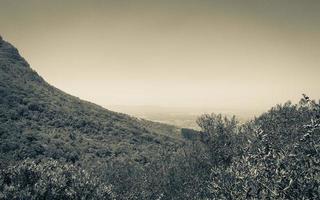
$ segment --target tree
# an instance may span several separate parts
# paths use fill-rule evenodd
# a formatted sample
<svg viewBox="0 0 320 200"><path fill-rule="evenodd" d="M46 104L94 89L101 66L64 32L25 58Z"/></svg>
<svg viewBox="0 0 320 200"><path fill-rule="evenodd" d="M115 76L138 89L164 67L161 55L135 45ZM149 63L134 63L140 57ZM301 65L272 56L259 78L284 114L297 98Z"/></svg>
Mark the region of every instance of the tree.
<svg viewBox="0 0 320 200"><path fill-rule="evenodd" d="M213 165L217 165L226 166L230 165L233 157L240 153L238 146L242 144L241 143L240 139L238 122L234 116L229 118L220 114L217 115L213 113L211 114L206 114L201 116L197 119L197 123L202 130L201 135L202 133L202 140L206 145L208 149L208 152L211 158Z"/></svg>

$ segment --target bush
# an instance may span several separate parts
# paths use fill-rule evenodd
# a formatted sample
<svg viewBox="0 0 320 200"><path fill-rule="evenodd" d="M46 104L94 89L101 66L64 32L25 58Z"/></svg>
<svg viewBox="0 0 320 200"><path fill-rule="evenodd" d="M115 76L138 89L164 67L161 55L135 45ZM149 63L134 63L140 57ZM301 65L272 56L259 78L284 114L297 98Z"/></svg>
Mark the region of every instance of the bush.
<svg viewBox="0 0 320 200"><path fill-rule="evenodd" d="M55 160L51 160L36 162L36 161L27 159L16 165L8 167L0 171L0 199L16 200L27 199L67 199L114 199L114 194L112 193L111 186L102 183L98 178L93 176L80 168L73 166L73 165L61 163Z"/></svg>
<svg viewBox="0 0 320 200"><path fill-rule="evenodd" d="M320 173L319 169L320 157L319 150L320 152L320 105L305 97L299 105L292 105L288 103L270 110L252 123L252 128L254 136L246 146L244 155L237 157L227 169L223 170L214 168L212 175L211 190L214 197L220 199L319 199L320 195Z"/></svg>

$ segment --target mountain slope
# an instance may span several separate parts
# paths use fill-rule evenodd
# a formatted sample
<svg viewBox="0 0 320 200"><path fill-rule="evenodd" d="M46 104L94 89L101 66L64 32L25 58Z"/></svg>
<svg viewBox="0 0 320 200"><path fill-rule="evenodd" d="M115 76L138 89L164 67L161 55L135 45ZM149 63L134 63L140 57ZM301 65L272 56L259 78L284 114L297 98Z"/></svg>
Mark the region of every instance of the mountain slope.
<svg viewBox="0 0 320 200"><path fill-rule="evenodd" d="M0 160L9 161L21 160L28 157L33 158L50 157L84 165L90 165L116 159L125 159L144 164L154 157L161 149L174 150L183 142L180 138L180 130L176 127L139 119L123 114L110 111L99 106L67 94L50 85L34 71L30 67L28 63L20 56L16 48L0 38Z"/></svg>

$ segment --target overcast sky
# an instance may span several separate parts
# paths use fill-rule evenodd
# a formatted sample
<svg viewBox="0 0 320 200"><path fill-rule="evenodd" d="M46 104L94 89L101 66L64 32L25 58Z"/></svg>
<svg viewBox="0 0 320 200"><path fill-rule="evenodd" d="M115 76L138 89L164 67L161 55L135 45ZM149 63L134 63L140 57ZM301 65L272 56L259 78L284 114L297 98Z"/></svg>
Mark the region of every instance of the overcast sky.
<svg viewBox="0 0 320 200"><path fill-rule="evenodd" d="M0 33L3 38L16 46L34 69L51 84L69 93L101 105L146 105L194 107L206 107L224 109L267 109L272 105L290 100L297 101L303 92L314 98L320 99L320 0L298 0L236 0L232 1L224 0L218 1L210 0L151 0L147 1L133 0L116 0L112 1L100 0L0 0Z"/></svg>

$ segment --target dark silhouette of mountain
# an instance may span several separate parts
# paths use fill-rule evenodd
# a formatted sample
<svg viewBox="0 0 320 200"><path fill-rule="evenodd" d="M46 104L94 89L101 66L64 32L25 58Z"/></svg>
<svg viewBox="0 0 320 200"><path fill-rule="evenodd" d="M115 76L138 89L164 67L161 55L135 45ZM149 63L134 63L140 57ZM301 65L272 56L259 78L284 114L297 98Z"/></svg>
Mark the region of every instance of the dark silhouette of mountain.
<svg viewBox="0 0 320 200"><path fill-rule="evenodd" d="M49 84L33 70L24 58L20 56L18 50L12 45L1 38L0 43L0 156L2 163L20 160L27 158L52 158L85 165L93 165L113 159L127 159L139 163L146 164L161 149L173 150L182 143L179 129L173 126L153 122L110 111L104 108L65 93Z"/></svg>

